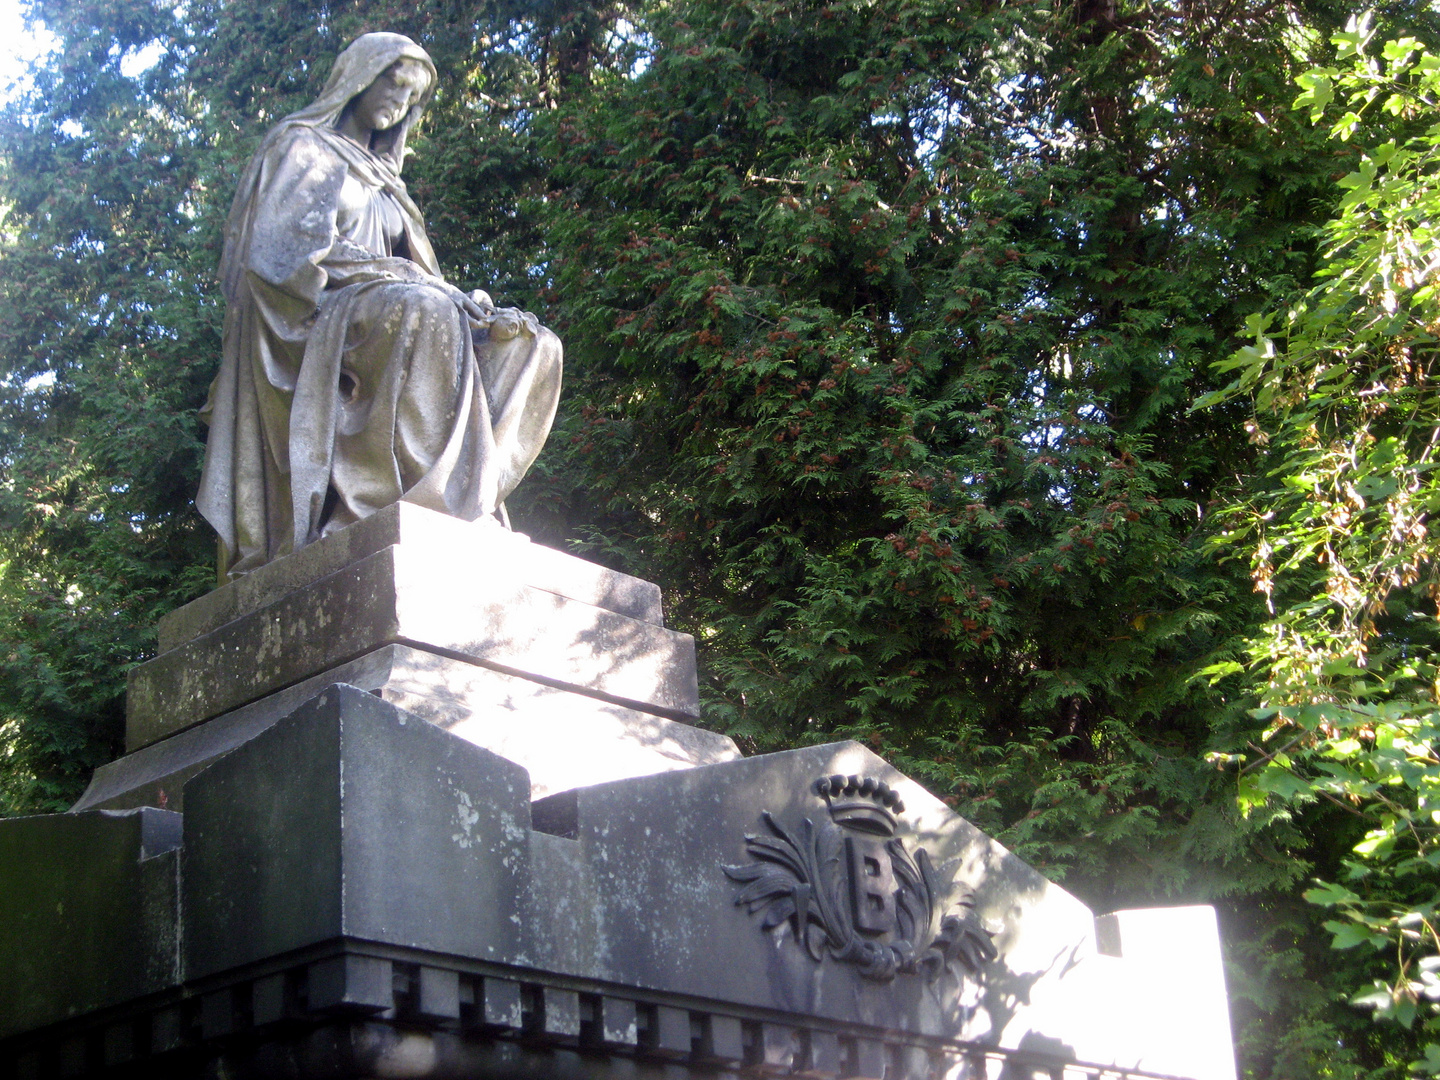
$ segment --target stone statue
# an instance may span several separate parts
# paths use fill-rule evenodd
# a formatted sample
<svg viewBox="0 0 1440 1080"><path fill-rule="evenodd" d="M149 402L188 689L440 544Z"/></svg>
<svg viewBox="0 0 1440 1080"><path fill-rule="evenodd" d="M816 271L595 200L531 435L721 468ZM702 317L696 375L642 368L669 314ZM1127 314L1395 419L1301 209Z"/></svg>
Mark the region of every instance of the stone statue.
<svg viewBox="0 0 1440 1080"><path fill-rule="evenodd" d="M436 68L427 53L404 35L371 32L342 51L319 99L271 128L244 172L227 223L221 274L226 303L222 363L203 413L211 428L196 506L220 535L220 579L239 576L402 499L467 520L504 515L503 503L535 460L554 419L562 365L561 341L527 312L495 308L484 292L465 293L442 279L421 216L400 177L407 137L435 86Z"/></svg>

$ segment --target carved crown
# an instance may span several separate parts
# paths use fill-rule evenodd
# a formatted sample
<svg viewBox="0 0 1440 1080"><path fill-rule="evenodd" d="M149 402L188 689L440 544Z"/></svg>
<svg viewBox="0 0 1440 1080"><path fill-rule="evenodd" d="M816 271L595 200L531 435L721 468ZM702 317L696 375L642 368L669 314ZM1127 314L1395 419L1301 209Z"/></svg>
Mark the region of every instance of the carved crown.
<svg viewBox="0 0 1440 1080"><path fill-rule="evenodd" d="M868 777L837 775L819 778L813 785L814 792L826 801L833 820L837 823L877 835L890 836L894 834L898 814L904 811L904 806L897 792L883 781Z"/></svg>

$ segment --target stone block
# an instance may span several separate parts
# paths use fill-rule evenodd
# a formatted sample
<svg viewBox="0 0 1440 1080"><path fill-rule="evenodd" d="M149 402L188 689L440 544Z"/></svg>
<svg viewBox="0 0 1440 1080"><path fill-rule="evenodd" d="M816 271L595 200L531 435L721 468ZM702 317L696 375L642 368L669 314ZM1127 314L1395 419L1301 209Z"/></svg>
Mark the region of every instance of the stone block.
<svg viewBox="0 0 1440 1080"><path fill-rule="evenodd" d="M184 1046L186 1031L185 1019L179 1005L162 1009L153 1014L150 1023L150 1046L153 1053L166 1053Z"/></svg>
<svg viewBox="0 0 1440 1080"><path fill-rule="evenodd" d="M525 886L525 840L529 824L528 781L522 769L354 688L335 687L198 774L185 788L184 948L186 977L195 979L304 947L342 938L355 938L480 958L515 954L519 897Z"/></svg>
<svg viewBox="0 0 1440 1080"><path fill-rule="evenodd" d="M598 1037L601 1042L616 1046L635 1046L638 1040L638 1016L635 1001L606 995L599 1000L596 1020Z"/></svg>
<svg viewBox="0 0 1440 1080"><path fill-rule="evenodd" d="M1018 1042L1029 1019L1022 1001L1029 985L1066 977L1054 958L1093 951L1093 917L1088 909L962 819L918 785L856 743L839 743L584 787L536 803L531 820L549 822L556 835L534 838L535 891L525 915L525 956L534 964L585 974L616 985L653 987L690 998L713 999L897 1032L972 1038L992 1046ZM817 781L838 775L861 777L904 808L894 813L894 842L909 860L925 857L936 878L933 902L912 896L906 909L928 929L952 913L994 933L999 956L982 971L997 996L979 1001L980 978L957 960L907 972L864 971L858 955L841 960L824 943L899 933L900 924L863 933L844 922L844 913L856 910L862 855L898 876L890 849L872 834L841 822L878 812L875 800L856 795L854 805L832 805L817 789ZM804 878L792 875L796 898L825 892L834 938L812 929L820 960L798 942L783 904L785 873L773 866L775 908L736 902L747 886L724 869L755 867L757 842L785 847L767 821L784 830L796 846L794 866L811 843L830 844ZM916 948L925 950L934 939L913 932ZM677 1022L675 1039L690 1049Z"/></svg>
<svg viewBox="0 0 1440 1080"><path fill-rule="evenodd" d="M843 1068L839 1038L835 1033L827 1031L815 1031L809 1033L806 1050L804 1070L805 1075L812 1077L816 1080L830 1080L840 1074Z"/></svg>
<svg viewBox="0 0 1440 1080"><path fill-rule="evenodd" d="M180 815L154 809L41 816L0 821L0 991L0 1038L165 989L178 979L177 851L180 840Z"/></svg>
<svg viewBox="0 0 1440 1080"><path fill-rule="evenodd" d="M407 649L380 692L380 696L468 741L523 765L531 775L532 799L590 784L737 759L740 751L729 737L663 716L470 664Z"/></svg>
<svg viewBox="0 0 1440 1080"><path fill-rule="evenodd" d="M258 1027L285 1019L291 1012L286 983L285 973L278 973L256 979L251 987L252 1015L252 1023Z"/></svg>
<svg viewBox="0 0 1440 1080"><path fill-rule="evenodd" d="M1114 982L1127 988L1164 985L1165 994L1139 996L1127 1012L1125 1027L1141 1035L1133 1061L1136 1066L1153 1072L1181 1074L1203 1080L1235 1080L1236 1070L1218 926L1214 909L1207 905L1121 910L1097 918L1097 932L1103 951L1110 955ZM1096 1027L1103 1031L1104 1016L1095 1016ZM1184 978L1176 979L1175 972L1184 972ZM1122 1038L1112 1033L1112 1043Z"/></svg>
<svg viewBox="0 0 1440 1080"><path fill-rule="evenodd" d="M742 1023L738 1018L725 1016L710 1016L706 1025L704 1044L701 1049L704 1056L732 1065L738 1065L743 1063L745 1055L744 1032Z"/></svg>
<svg viewBox="0 0 1440 1080"><path fill-rule="evenodd" d="M135 1022L123 1022L107 1026L102 1037L102 1059L106 1067L113 1067L126 1064L132 1061L136 1054Z"/></svg>
<svg viewBox="0 0 1440 1080"><path fill-rule="evenodd" d="M924 1048L916 1046L902 1046L894 1048L890 1064L894 1068L887 1068L887 1080L931 1080L936 1071L936 1062Z"/></svg>
<svg viewBox="0 0 1440 1080"><path fill-rule="evenodd" d="M393 545L402 544L465 573L480 570L643 621L663 626L660 591L656 585L537 544L488 520L468 522L403 502L392 505L353 525L221 587L162 618L157 625L159 651L163 653L265 607L291 593Z"/></svg>
<svg viewBox="0 0 1440 1080"><path fill-rule="evenodd" d="M849 1067L846 1071L846 1080L884 1080L887 1069L885 1047L883 1043L870 1039L857 1039L854 1043L853 1055Z"/></svg>
<svg viewBox="0 0 1440 1080"><path fill-rule="evenodd" d="M236 1027L234 988L225 987L202 996L200 1002L200 1025L202 1037L208 1039L224 1037L234 1032Z"/></svg>
<svg viewBox="0 0 1440 1080"><path fill-rule="evenodd" d="M796 1031L788 1025L769 1023L762 1023L756 1065L763 1070L768 1072L789 1073L797 1063L797 1044Z"/></svg>
<svg viewBox="0 0 1440 1080"><path fill-rule="evenodd" d="M582 694L401 645L391 645L149 745L98 769L74 810L117 809L148 805L183 811L183 783L210 762L259 734L335 682L356 686L525 767L531 774L532 799L593 783L737 759L740 752L728 737Z"/></svg>
<svg viewBox="0 0 1440 1080"><path fill-rule="evenodd" d="M335 686L215 760L186 783L179 910L183 947L174 935L178 815L86 813L0 823L0 962L20 974L0 990L50 1003L36 1027L68 1018L63 1008L104 1009L90 1025L57 1028L40 1064L48 1075L67 1060L77 1076L125 1053L130 1017L94 967L70 974L88 948L111 949L106 969L134 963L131 900L147 867L168 866L170 966L145 987L159 1010L136 1022L134 1048L228 1044L318 1028L274 1022L309 1012L337 1031L368 1026L390 1048L363 1068L353 1062L333 1075L385 1075L392 1064L450 1046L538 1061L534 1076L564 1075L628 1080L745 1073L827 1080L925 1080L1097 1073L1233 1080L1213 912L1200 908L1115 913L1096 922L1091 912L859 744L840 743L573 788L532 805L523 768L354 687ZM105 937L75 945L64 934L72 905L99 919ZM973 963L944 945L983 939L994 945ZM521 1075L498 1062L466 1073L454 1059L454 1075ZM1185 986L1157 996L1182 970Z"/></svg>
<svg viewBox="0 0 1440 1080"><path fill-rule="evenodd" d="M133 750L391 644L404 644L680 721L699 715L693 639L658 626L523 584L507 573L481 574L429 557L425 550L396 544L132 669L127 704L127 749Z"/></svg>
<svg viewBox="0 0 1440 1080"><path fill-rule="evenodd" d="M423 1017L436 1020L459 1020L460 1013L459 975L455 971L427 966L422 966L419 971L417 993L416 1012Z"/></svg>
<svg viewBox="0 0 1440 1080"><path fill-rule="evenodd" d="M657 1054L676 1057L688 1056L691 1051L691 1034L690 1015L688 1010L666 1006L660 1006L654 1009L654 1023L653 1036L647 1048Z"/></svg>
<svg viewBox="0 0 1440 1080"><path fill-rule="evenodd" d="M523 1027L523 1007L520 983L511 980L487 976L480 980L477 988L481 999L477 1004L477 1026L487 1029L515 1031Z"/></svg>
<svg viewBox="0 0 1440 1080"><path fill-rule="evenodd" d="M342 954L311 964L308 970L308 991L307 1004L310 1010L357 1014L368 1014L386 1011L394 1006L393 969L390 961L365 955Z"/></svg>
<svg viewBox="0 0 1440 1080"><path fill-rule="evenodd" d="M535 1034L568 1039L579 1037L581 1023L579 994L573 990L547 986L541 988L541 1004Z"/></svg>

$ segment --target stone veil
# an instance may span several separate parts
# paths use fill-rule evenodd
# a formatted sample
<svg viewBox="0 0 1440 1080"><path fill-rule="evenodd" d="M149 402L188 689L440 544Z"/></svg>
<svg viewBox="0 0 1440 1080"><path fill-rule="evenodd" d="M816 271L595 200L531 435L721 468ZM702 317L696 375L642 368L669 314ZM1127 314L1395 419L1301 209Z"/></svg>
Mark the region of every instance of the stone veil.
<svg viewBox="0 0 1440 1080"><path fill-rule="evenodd" d="M554 420L563 352L558 338L527 312L495 308L483 292L467 294L443 280L420 213L400 177L407 137L435 86L435 67L425 50L403 35L371 32L342 52L319 99L271 128L241 178L226 228L221 274L226 303L222 363L202 414L211 428L197 506L221 537L220 578L243 574L401 500L467 520L503 514L503 503L536 458ZM402 86L390 112L375 111L373 90L393 84ZM367 123L345 123L365 107Z"/></svg>

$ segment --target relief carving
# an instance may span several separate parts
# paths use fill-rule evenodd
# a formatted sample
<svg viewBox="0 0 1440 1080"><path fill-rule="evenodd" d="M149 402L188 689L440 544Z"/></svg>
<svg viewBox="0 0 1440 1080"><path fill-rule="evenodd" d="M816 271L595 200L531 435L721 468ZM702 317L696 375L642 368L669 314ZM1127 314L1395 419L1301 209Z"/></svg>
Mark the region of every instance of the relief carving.
<svg viewBox="0 0 1440 1080"><path fill-rule="evenodd" d="M977 921L969 894L942 914L940 909L953 881L940 879L926 850L918 847L912 855L896 835L897 815L905 809L897 793L881 780L834 774L815 781L811 789L829 810L818 826L807 816L795 830L787 829L767 810L760 815L770 835L746 835L746 850L753 862L722 868L728 877L744 886L734 900L753 914L764 912L762 928L768 931L788 923L794 937L814 960L821 961L827 953L837 961L856 965L863 978L888 983L899 974L919 974L933 980L953 961L975 974L998 955L990 933Z"/></svg>

